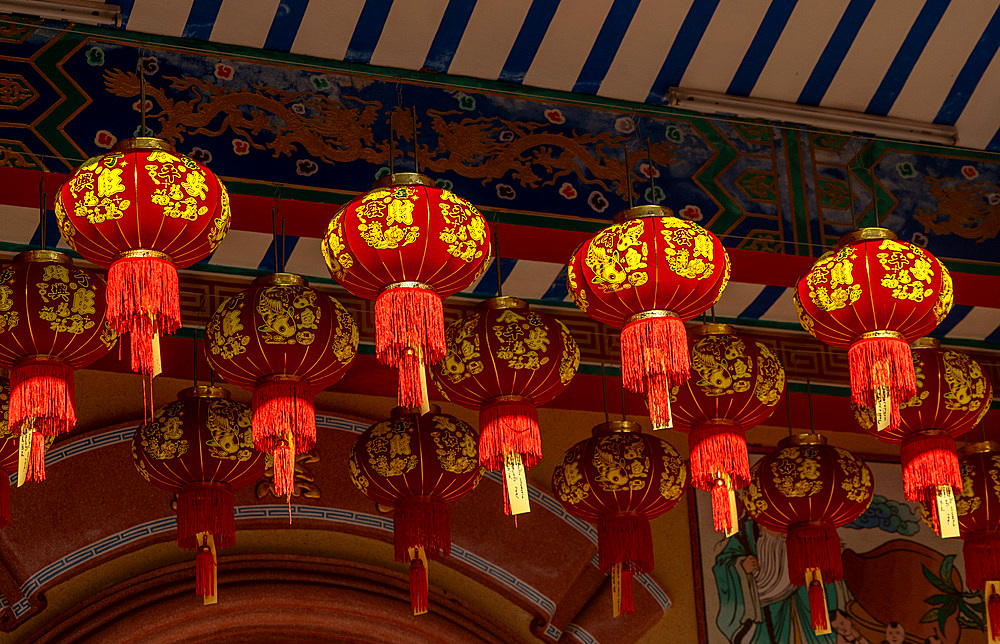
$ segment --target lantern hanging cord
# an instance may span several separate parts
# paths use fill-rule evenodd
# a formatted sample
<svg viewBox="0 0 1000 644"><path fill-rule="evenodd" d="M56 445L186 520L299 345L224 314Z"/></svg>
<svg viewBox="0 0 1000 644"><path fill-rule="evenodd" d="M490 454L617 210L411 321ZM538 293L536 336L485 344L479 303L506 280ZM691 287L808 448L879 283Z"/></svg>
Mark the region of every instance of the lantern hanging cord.
<svg viewBox="0 0 1000 644"><path fill-rule="evenodd" d="M279 211L280 191L280 184L275 184L274 197L274 203L272 207L272 242L274 266L275 272L280 272L277 224L277 216Z"/></svg>
<svg viewBox="0 0 1000 644"><path fill-rule="evenodd" d="M650 198L647 200L654 205L656 196L655 192L656 188L653 173L653 165L651 147L651 141L649 137L646 138L647 148L647 162L648 166L647 171L650 187Z"/></svg>
<svg viewBox="0 0 1000 644"><path fill-rule="evenodd" d="M280 268L280 272L285 272L285 268L287 260L286 247L286 218L281 216L281 228L280 237L281 245Z"/></svg>
<svg viewBox="0 0 1000 644"><path fill-rule="evenodd" d="M389 117L389 126L388 149L388 163L390 175L394 173L394 157L395 153L394 144L394 112L390 112Z"/></svg>
<svg viewBox="0 0 1000 644"><path fill-rule="evenodd" d="M137 73L139 78L140 94L140 136L146 136L146 87L143 50L140 50L140 54L137 63Z"/></svg>
<svg viewBox="0 0 1000 644"><path fill-rule="evenodd" d="M608 408L608 401L606 380L605 371L605 366L603 362L600 365L601 379L603 396L605 419L605 423L610 422L610 418Z"/></svg>
<svg viewBox="0 0 1000 644"><path fill-rule="evenodd" d="M416 107L411 105L412 123L413 146L414 160L414 172L419 173L420 171L418 153L419 149L418 142L418 127Z"/></svg>
<svg viewBox="0 0 1000 644"><path fill-rule="evenodd" d="M629 162L629 155L628 146L627 143L624 147L624 174L625 186L628 198L628 203L629 209L633 208L633 197L630 178L630 172L631 170Z"/></svg>
<svg viewBox="0 0 1000 644"><path fill-rule="evenodd" d="M499 230L499 223L497 220L494 224L493 236L494 238L494 254L495 270L497 285L497 295L498 297L503 295L502 290L503 281L500 257ZM495 218L498 220L499 216L495 214Z"/></svg>
<svg viewBox="0 0 1000 644"><path fill-rule="evenodd" d="M47 196L45 188L45 175L46 171L43 165L41 169L39 191L40 215L40 248L45 251L47 244L46 236L47 230Z"/></svg>
<svg viewBox="0 0 1000 644"><path fill-rule="evenodd" d="M815 434L813 411L813 404L811 396L811 381L808 379L806 380L807 398L809 412L810 432Z"/></svg>

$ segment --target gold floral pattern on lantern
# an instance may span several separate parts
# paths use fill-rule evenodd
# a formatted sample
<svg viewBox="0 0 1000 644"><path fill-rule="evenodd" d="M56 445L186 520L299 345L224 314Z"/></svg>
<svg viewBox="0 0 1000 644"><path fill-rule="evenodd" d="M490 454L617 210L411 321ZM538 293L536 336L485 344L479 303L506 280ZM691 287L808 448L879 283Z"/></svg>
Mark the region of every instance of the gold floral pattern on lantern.
<svg viewBox="0 0 1000 644"><path fill-rule="evenodd" d="M362 472L356 460L353 450L349 459L349 472L352 481L359 490L364 494L366 494L370 483L366 476Z"/></svg>
<svg viewBox="0 0 1000 644"><path fill-rule="evenodd" d="M205 173L200 170L196 162L187 157L181 157L162 150L153 150L148 154L145 169L155 186L150 199L153 204L163 207L163 214L167 217L195 221L201 216L208 212L208 206L197 203L205 200L209 192Z"/></svg>
<svg viewBox="0 0 1000 644"><path fill-rule="evenodd" d="M550 342L547 328L539 316L530 311L524 316L511 308L501 312L492 330L500 343L496 352L496 357L501 360L505 360L511 369L523 369L536 370L550 361L544 354Z"/></svg>
<svg viewBox="0 0 1000 644"><path fill-rule="evenodd" d="M636 491L644 489L648 481L650 463L644 442L638 436L628 433L612 433L600 438L594 450L592 464L598 473L594 482L607 492Z"/></svg>
<svg viewBox="0 0 1000 644"><path fill-rule="evenodd" d="M950 351L944 351L943 358L945 369L944 378L950 389L943 395L945 407L950 410L973 411L983 406L983 398L987 388L987 382L980 365L967 354Z"/></svg>
<svg viewBox="0 0 1000 644"><path fill-rule="evenodd" d="M20 317L18 311L12 309L14 305L12 284L15 277L15 271L9 265L0 275L0 334L17 326L20 322Z"/></svg>
<svg viewBox="0 0 1000 644"><path fill-rule="evenodd" d="M892 298L920 302L934 293L930 286L934 275L932 264L922 249L916 246L901 243L895 240L884 239L879 247L878 260L886 271L880 282L881 286L892 290Z"/></svg>
<svg viewBox="0 0 1000 644"><path fill-rule="evenodd" d="M183 425L184 409L184 402L177 401L157 409L152 420L139 426L141 446L146 455L155 460L167 460L177 458L187 453L189 449L188 441L184 437Z"/></svg>
<svg viewBox="0 0 1000 644"><path fill-rule="evenodd" d="M578 444L569 449L564 456L562 466L555 470L553 478L553 484L558 497L562 500L573 505L577 505L586 499L590 492L590 485L584 478L579 468L578 458L582 447Z"/></svg>
<svg viewBox="0 0 1000 644"><path fill-rule="evenodd" d="M220 194L220 198L221 206L219 216L214 219L212 227L209 232L208 237L209 243L215 247L222 241L228 232L231 222L231 218L230 201L228 191L222 190Z"/></svg>
<svg viewBox="0 0 1000 644"><path fill-rule="evenodd" d="M853 264L857 251L849 245L838 250L824 253L813 267L807 277L810 299L820 310L829 312L848 307L862 296L862 285L854 283L853 272ZM803 313L800 303L795 303L801 320Z"/></svg>
<svg viewBox="0 0 1000 644"><path fill-rule="evenodd" d="M698 225L686 220L670 217L661 219L662 228L661 233L666 243L665 253L670 270L682 277L690 279L706 279L714 273L714 244L711 235ZM723 277L724 282L729 278Z"/></svg>
<svg viewBox="0 0 1000 644"><path fill-rule="evenodd" d="M449 326L446 330L446 342L447 346L455 349L447 353L442 363L442 375L457 384L465 379L481 373L484 367L481 357L480 348L480 337L476 332L476 326L478 322L478 316L468 316L462 323Z"/></svg>
<svg viewBox="0 0 1000 644"><path fill-rule="evenodd" d="M837 462L846 477L841 483L842 489L846 491L848 500L858 502L862 502L871 496L872 481L870 469L864 466L849 452L840 448L834 447L837 457Z"/></svg>
<svg viewBox="0 0 1000 644"><path fill-rule="evenodd" d="M420 194L416 189L403 186L377 189L370 192L363 197L362 204L357 210L360 221L358 229L360 235L369 247L381 250L394 249L413 243L420 236L420 228L413 223L413 213Z"/></svg>
<svg viewBox="0 0 1000 644"><path fill-rule="evenodd" d="M797 290L793 295L793 304L798 318L803 329L812 335L816 322L805 310L799 299Z"/></svg>
<svg viewBox="0 0 1000 644"><path fill-rule="evenodd" d="M333 276L338 279L343 278L345 270L349 269L354 265L354 260L350 253L346 252L347 248L340 234L341 221L343 217L343 210L337 212L328 224L326 236L326 242L321 247L325 260Z"/></svg>
<svg viewBox="0 0 1000 644"><path fill-rule="evenodd" d="M263 323L258 329L261 339L267 344L298 344L304 346L311 345L315 339L315 331L322 311L316 304L316 292L305 286L291 285L280 285L266 288L260 292L256 308L257 313L261 316Z"/></svg>
<svg viewBox="0 0 1000 644"><path fill-rule="evenodd" d="M212 458L232 460L243 462L253 457L254 448L252 434L250 409L243 405L236 405L225 399L211 399L205 423L211 437L204 442Z"/></svg>
<svg viewBox="0 0 1000 644"><path fill-rule="evenodd" d="M771 466L774 485L781 494L787 497L802 497L811 496L823 490L823 482L820 477L819 463L815 449L808 446L802 447L784 447L778 454Z"/></svg>
<svg viewBox="0 0 1000 644"><path fill-rule="evenodd" d="M957 495L956 500L957 512L959 516L965 515L978 510L982 503L982 499L976 495L972 476L972 469L967 461L960 461L960 469L962 480L962 491ZM922 515L926 513L922 503L921 505ZM928 523L932 523L927 516L924 520Z"/></svg>
<svg viewBox="0 0 1000 644"><path fill-rule="evenodd" d="M211 327L211 336L210 350L212 354L218 356L226 361L246 352L246 347L250 341L250 337L242 332L245 328L240 319L245 292L242 291L234 296L227 299L220 307L220 313L212 317L209 323Z"/></svg>
<svg viewBox="0 0 1000 644"><path fill-rule="evenodd" d="M132 456L138 472L147 482L150 481L150 476L143 460L139 456L137 449L137 444L133 441L131 446ZM6 427L6 422L4 426Z"/></svg>
<svg viewBox="0 0 1000 644"><path fill-rule="evenodd" d="M746 346L741 338L731 335L706 335L695 342L691 351L691 366L696 378L695 385L709 396L721 396L748 391L751 385L752 367L752 358L746 354Z"/></svg>
<svg viewBox="0 0 1000 644"><path fill-rule="evenodd" d="M96 310L95 301L96 293L90 282L90 277L85 271L79 270L70 271L70 267L62 264L49 264L44 267L41 282L36 283L39 296L43 304L38 313L39 318L48 322L52 331L79 334L94 327Z"/></svg>
<svg viewBox="0 0 1000 644"><path fill-rule="evenodd" d="M645 284L650 279L647 271L649 250L648 244L641 241L646 221L639 219L626 222L621 225L609 227L594 237L588 246L584 262L594 274L591 283L607 293L616 292Z"/></svg>
<svg viewBox="0 0 1000 644"><path fill-rule="evenodd" d="M777 404L785 388L785 372L780 361L768 345L754 341L759 351L758 366L758 378L755 384L754 395L762 404L772 407Z"/></svg>
<svg viewBox="0 0 1000 644"><path fill-rule="evenodd" d="M430 433L434 443L439 464L443 470L457 474L461 474L473 471L479 467L477 444L477 436L471 431L467 431L466 426L453 422L449 416L437 415L433 419L435 429Z"/></svg>
<svg viewBox="0 0 1000 644"><path fill-rule="evenodd" d="M561 321L557 320L564 346L564 350L560 360L560 366L559 370L560 380L564 385L569 383L573 378L577 372L580 362L580 354L579 349L572 335L566 326Z"/></svg>
<svg viewBox="0 0 1000 644"><path fill-rule="evenodd" d="M407 473L416 467L419 459L417 455L412 453L410 433L412 429L412 423L408 417L397 421L383 421L372 428L370 441L367 446L367 450L372 468L379 476L386 477L399 476Z"/></svg>
<svg viewBox="0 0 1000 644"><path fill-rule="evenodd" d="M951 310L953 303L953 282L949 272L943 269L942 274L941 288L938 299L935 304L932 310L937 322L942 322Z"/></svg>
<svg viewBox="0 0 1000 644"><path fill-rule="evenodd" d="M439 239L448 245L447 252L454 257L466 262L470 262L483 257L483 248L487 233L485 220L470 202L447 190L442 190L439 207L447 226L439 233Z"/></svg>
<svg viewBox="0 0 1000 644"><path fill-rule="evenodd" d="M582 312L586 313L589 304L586 298L586 292L580 289L576 274L573 265L569 264L567 267L567 277L568 289L574 303Z"/></svg>
<svg viewBox="0 0 1000 644"><path fill-rule="evenodd" d="M123 216L123 212L131 207L131 201L121 196L126 190L121 178L124 168L115 168L116 162L125 155L118 152L100 157L94 157L87 160L69 182L69 188L74 197L82 197L76 202L73 215L85 218L92 224L97 224L105 221L119 219ZM57 218L61 210L65 214L65 209L57 208Z"/></svg>
<svg viewBox="0 0 1000 644"><path fill-rule="evenodd" d="M747 509L749 514L756 515L765 511L769 508L767 501L758 484L758 472L762 461L758 461L751 469L750 474L750 482L743 492L742 498L744 504Z"/></svg>
<svg viewBox="0 0 1000 644"><path fill-rule="evenodd" d="M359 331L350 314L338 300L332 300L340 328L349 332L343 332L336 335L329 348L339 363L346 364L352 361L356 355L359 338Z"/></svg>
<svg viewBox="0 0 1000 644"><path fill-rule="evenodd" d="M672 445L662 441L663 455L662 461L664 468L660 478L659 491L661 496L671 502L676 501L683 494L687 477L687 470L683 461Z"/></svg>

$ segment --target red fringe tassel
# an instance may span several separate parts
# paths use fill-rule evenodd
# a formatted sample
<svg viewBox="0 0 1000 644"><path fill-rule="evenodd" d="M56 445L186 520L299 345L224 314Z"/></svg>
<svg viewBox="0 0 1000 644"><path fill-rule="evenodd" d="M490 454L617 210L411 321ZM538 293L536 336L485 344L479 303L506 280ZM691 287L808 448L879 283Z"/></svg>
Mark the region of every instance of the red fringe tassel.
<svg viewBox="0 0 1000 644"><path fill-rule="evenodd" d="M192 550L199 547L198 533L206 532L212 534L218 549L226 548L232 545L235 539L234 495L228 485L220 483L195 483L184 487L178 494L177 525L177 545L182 548Z"/></svg>
<svg viewBox="0 0 1000 644"><path fill-rule="evenodd" d="M670 426L669 397L671 387L683 383L689 378L690 366L686 331L682 321L675 317L651 317L630 322L622 329L621 336L622 367L624 384L631 391L646 395L651 421L655 429Z"/></svg>
<svg viewBox="0 0 1000 644"><path fill-rule="evenodd" d="M933 493L938 485L951 485L958 496L962 489L961 476L954 438L945 434L914 434L904 437L900 450L903 472L904 494L908 500L922 502L926 500L926 493L929 489Z"/></svg>
<svg viewBox="0 0 1000 644"><path fill-rule="evenodd" d="M16 364L10 374L9 426L19 429L26 420L34 419L34 430L46 436L56 436L71 431L76 423L72 367L60 360L28 358Z"/></svg>
<svg viewBox="0 0 1000 644"><path fill-rule="evenodd" d="M598 521L598 538L599 566L602 573L609 575L614 564L619 563L634 565L639 572L650 572L653 567L653 555L651 529L647 518L631 515L602 516Z"/></svg>
<svg viewBox="0 0 1000 644"><path fill-rule="evenodd" d="M479 457L481 465L491 470L498 471L503 469L506 454L520 453L526 470L532 467L542 459L542 452L537 410L534 404L528 398L519 400L496 400L486 403L480 410L480 428Z"/></svg>
<svg viewBox="0 0 1000 644"><path fill-rule="evenodd" d="M270 453L287 442L288 431L292 432L297 453L305 453L314 448L316 437L314 394L308 382L303 379L279 377L264 380L255 386L252 396L252 430L255 447L264 452Z"/></svg>
<svg viewBox="0 0 1000 644"><path fill-rule="evenodd" d="M10 474L0 469L0 475L4 479L0 484L0 530L8 526L10 521L10 482L9 478Z"/></svg>
<svg viewBox="0 0 1000 644"><path fill-rule="evenodd" d="M694 428L689 435L691 483L697 488L707 491L714 489L719 472L729 475L735 489L741 489L749 483L749 472L748 453L744 430L740 426L730 425L716 425L708 424Z"/></svg>
<svg viewBox="0 0 1000 644"><path fill-rule="evenodd" d="M987 609L989 612L990 621L991 639L1000 638L1000 595L993 591L990 595L987 601Z"/></svg>
<svg viewBox="0 0 1000 644"><path fill-rule="evenodd" d="M843 578L843 569L839 536L835 528L829 524L806 523L793 525L787 535L786 541L790 583L800 586L806 585L805 572L807 568L818 568L825 583L835 582Z"/></svg>
<svg viewBox="0 0 1000 644"><path fill-rule="evenodd" d="M811 620L811 624L814 631L824 631L828 629L828 612L825 597L824 585L813 579L809 586L808 596Z"/></svg>
<svg viewBox="0 0 1000 644"><path fill-rule="evenodd" d="M196 594L200 597L212 596L216 581L216 565L209 546L199 546L195 560L196 576Z"/></svg>
<svg viewBox="0 0 1000 644"><path fill-rule="evenodd" d="M898 338L882 337L861 339L852 344L849 350L850 376L853 402L862 407L875 408L875 389L888 386L891 412L889 429L898 429L900 421L899 405L916 394L916 382L911 351L905 340Z"/></svg>
<svg viewBox="0 0 1000 644"><path fill-rule="evenodd" d="M965 562L966 576L966 584L971 591L981 591L986 589L986 582L1000 580L1000 533L988 532L973 532L963 536L963 554Z"/></svg>
<svg viewBox="0 0 1000 644"><path fill-rule="evenodd" d="M711 489L711 498L713 514L713 522L715 531L724 534L728 534L732 528L731 523L730 498L728 486L720 478Z"/></svg>
<svg viewBox="0 0 1000 644"><path fill-rule="evenodd" d="M427 569L423 564L422 560L418 558L414 558L410 563L410 567L409 574L411 606L414 615L418 615L426 613L429 608L429 593Z"/></svg>
<svg viewBox="0 0 1000 644"><path fill-rule="evenodd" d="M131 365L134 372L150 375L153 370L153 336L157 333L162 336L172 334L179 328L181 323L177 270L170 261L157 257L125 257L112 263L108 270L107 293L107 322L121 334L129 333L131 342Z"/></svg>
<svg viewBox="0 0 1000 644"><path fill-rule="evenodd" d="M440 553L446 556L450 555L450 536L447 506L442 502L428 497L414 497L403 500L395 506L393 512L395 560L403 563L410 560L408 552L410 548L424 547L426 558L436 560Z"/></svg>
<svg viewBox="0 0 1000 644"><path fill-rule="evenodd" d="M376 355L379 362L399 369L399 381L398 400L400 406L415 407L421 404L423 395L419 369L419 365L435 364L444 358L446 351L444 332L443 309L441 298L432 289L415 287L393 287L380 292L375 303L375 328Z"/></svg>
<svg viewBox="0 0 1000 644"><path fill-rule="evenodd" d="M621 579L620 612L624 614L633 614L635 610L634 605L633 580L633 574L630 564L622 565L621 574Z"/></svg>
<svg viewBox="0 0 1000 644"><path fill-rule="evenodd" d="M45 437L37 431L32 433L32 443L29 457L26 481L40 482L45 481L46 477L44 460L45 456Z"/></svg>
<svg viewBox="0 0 1000 644"><path fill-rule="evenodd" d="M273 475L275 494L280 497L283 496L290 498L294 491L295 454L293 449L286 444L281 444L275 448L272 453L273 463Z"/></svg>

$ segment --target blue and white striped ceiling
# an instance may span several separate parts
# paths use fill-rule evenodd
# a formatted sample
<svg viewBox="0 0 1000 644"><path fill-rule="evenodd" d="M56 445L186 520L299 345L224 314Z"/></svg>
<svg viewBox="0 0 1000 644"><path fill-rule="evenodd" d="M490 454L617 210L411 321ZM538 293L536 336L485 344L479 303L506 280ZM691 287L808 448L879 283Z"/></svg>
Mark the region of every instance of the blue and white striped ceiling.
<svg viewBox="0 0 1000 644"><path fill-rule="evenodd" d="M127 30L309 55L332 60L466 76L653 104L665 104L667 90L674 86L862 112L957 126L960 146L1000 151L1000 3L990 0L828 0L805 2L788 0L319 0L108 0L121 6Z"/></svg>

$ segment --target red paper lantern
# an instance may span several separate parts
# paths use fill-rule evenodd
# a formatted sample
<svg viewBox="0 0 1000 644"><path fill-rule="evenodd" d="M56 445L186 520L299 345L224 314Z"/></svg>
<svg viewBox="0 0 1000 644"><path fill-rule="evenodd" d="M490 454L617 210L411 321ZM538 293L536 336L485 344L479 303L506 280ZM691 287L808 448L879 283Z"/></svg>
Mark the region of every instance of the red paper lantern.
<svg viewBox="0 0 1000 644"><path fill-rule="evenodd" d="M181 326L177 268L185 268L210 255L225 236L230 224L229 198L225 187L211 171L190 157L175 152L173 146L158 138L142 137L121 141L112 152L87 160L62 187L56 202L56 214L63 239L86 259L108 270L108 320L117 333L131 333L132 370L149 375L154 369L153 336L173 333Z"/></svg>
<svg viewBox="0 0 1000 644"><path fill-rule="evenodd" d="M899 406L900 421L897 428L878 431L874 409L854 406L855 417L865 430L883 442L901 445L900 454L903 467L904 492L907 499L921 503L930 508L932 527L940 534L939 509L949 512L954 505L949 498L963 491L955 440L976 426L988 411L992 397L992 387L988 377L980 365L968 355L957 351L941 349L939 341L932 338L921 338L911 345L917 394ZM942 486L952 488L950 495Z"/></svg>
<svg viewBox="0 0 1000 644"><path fill-rule="evenodd" d="M105 316L105 283L96 272L75 266L66 254L50 250L35 250L19 254L0 273L0 367L10 369L11 392L9 422L15 433L33 433L28 479L44 480L44 436L53 437L70 431L76 423L72 370L87 366L110 351L117 341L117 333L109 326Z"/></svg>
<svg viewBox="0 0 1000 644"><path fill-rule="evenodd" d="M795 585L808 587L812 627L818 632L829 632L829 621L823 584L837 581L843 578L840 542L836 529L854 521L868 508L873 496L873 477L867 465L846 450L827 445L825 437L814 434L802 434L780 441L776 450L764 456L751 470L751 480L743 495L744 505L749 515L761 526L786 534L787 557L790 582Z"/></svg>
<svg viewBox="0 0 1000 644"><path fill-rule="evenodd" d="M489 470L503 470L509 457L515 454L524 468L532 468L542 457L541 443L536 406L547 403L566 389L576 372L580 359L579 349L566 326L553 316L530 310L525 301L510 296L487 299L476 307L475 311L453 323L446 329L447 353L444 359L432 372L439 390L448 400L480 412L480 463ZM507 514L511 513L508 480L504 477L504 503Z"/></svg>
<svg viewBox="0 0 1000 644"><path fill-rule="evenodd" d="M784 394L786 386L785 373L780 361L769 347L749 337L736 334L729 325L712 323L699 326L690 332L691 344L692 377L673 391L674 428L689 433L691 481L695 487L712 493L713 518L716 531L730 535L737 529L734 491L745 487L749 482L749 466L745 432L768 419Z"/></svg>
<svg viewBox="0 0 1000 644"><path fill-rule="evenodd" d="M138 426L132 442L132 453L135 466L143 478L157 487L177 494L177 542L179 547L196 551L196 590L200 597L216 597L216 563L213 550L231 547L235 539L234 492L260 479L264 472L264 456L253 446L250 409L230 399L229 391L219 387L200 386L181 390L178 400L155 411L153 419Z"/></svg>
<svg viewBox="0 0 1000 644"><path fill-rule="evenodd" d="M843 236L836 249L825 253L798 282L794 300L800 323L812 335L831 346L849 348L852 399L856 405L877 408L877 427L895 429L899 423L899 405L913 396L916 390L913 362L908 343L928 334L950 311L953 300L952 282L946 267L926 250L909 243L898 241L894 233L883 228L867 228Z"/></svg>
<svg viewBox="0 0 1000 644"><path fill-rule="evenodd" d="M205 328L208 359L219 374L229 382L252 391L253 427L254 443L258 449L274 457L275 494L288 496L293 492L294 454L309 452L314 447L316 434L314 403L315 394L339 381L353 363L358 347L358 330L351 316L338 301L310 287L302 277L287 273L277 273L257 277L249 288L226 300L216 309Z"/></svg>
<svg viewBox="0 0 1000 644"><path fill-rule="evenodd" d="M693 222L674 217L672 211L661 206L645 205L623 211L615 217L615 222L582 244L569 261L567 272L568 288L576 305L591 318L622 330L621 335L623 381L632 392L645 394L654 429L671 427L669 389L688 380L690 366L685 330L682 322L700 315L718 301L729 279L730 265L728 254L713 233Z"/></svg>
<svg viewBox="0 0 1000 644"><path fill-rule="evenodd" d="M18 471L19 459L19 434L10 427L8 423L10 392L10 384L8 378L0 378L0 477L2 481L0 485L0 529L5 528L10 522L10 476ZM46 453L54 441L54 437L44 437L44 448Z"/></svg>
<svg viewBox="0 0 1000 644"><path fill-rule="evenodd" d="M393 525L396 562L409 562L411 601L414 614L425 614L428 609L427 560L451 555L447 505L469 493L479 484L481 477L477 454L477 432L466 423L431 406L431 411L424 414L403 408L393 409L391 418L372 425L358 438L350 454L349 467L352 480L360 491L375 502L393 506Z"/></svg>
<svg viewBox="0 0 1000 644"><path fill-rule="evenodd" d="M683 461L670 443L643 432L637 423L622 420L609 422L596 426L591 437L571 447L553 473L552 488L563 507L573 516L597 524L600 572L613 575L613 587L621 588L613 613L634 613L631 578L635 572L649 573L654 566L650 520L668 511L678 503L685 489L687 474Z"/></svg>
<svg viewBox="0 0 1000 644"><path fill-rule="evenodd" d="M375 301L376 331L376 357L382 363L399 369L399 404L408 407L420 406L424 397L421 373L424 365L436 364L445 357L445 346L442 299L470 286L485 270L491 250L488 227L484 218L469 202L447 190L437 188L428 177L415 173L395 173L378 180L375 189L348 202L330 221L322 246L323 253L332 276L353 295Z"/></svg>
<svg viewBox="0 0 1000 644"><path fill-rule="evenodd" d="M1000 478L1000 444L991 441L969 444L959 451L960 469L963 483L961 493L957 500L958 519L962 536L967 586L971 590L984 593L984 602L987 608L990 628L988 632L991 642L1000 638L1000 489L996 486Z"/></svg>

